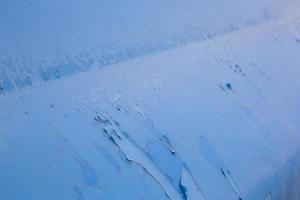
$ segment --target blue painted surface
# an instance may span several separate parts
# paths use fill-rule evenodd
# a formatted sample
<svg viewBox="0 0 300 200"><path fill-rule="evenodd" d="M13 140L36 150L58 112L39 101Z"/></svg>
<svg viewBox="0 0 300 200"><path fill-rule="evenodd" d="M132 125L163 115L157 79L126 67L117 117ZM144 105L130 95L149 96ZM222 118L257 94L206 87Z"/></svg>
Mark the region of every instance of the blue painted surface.
<svg viewBox="0 0 300 200"><path fill-rule="evenodd" d="M300 35L299 1L283 1L195 1L109 1L6 1L0 1L0 52L0 199L56 200L137 199L193 199L296 200L300 199L300 122L300 81L300 46L298 41Z"/></svg>

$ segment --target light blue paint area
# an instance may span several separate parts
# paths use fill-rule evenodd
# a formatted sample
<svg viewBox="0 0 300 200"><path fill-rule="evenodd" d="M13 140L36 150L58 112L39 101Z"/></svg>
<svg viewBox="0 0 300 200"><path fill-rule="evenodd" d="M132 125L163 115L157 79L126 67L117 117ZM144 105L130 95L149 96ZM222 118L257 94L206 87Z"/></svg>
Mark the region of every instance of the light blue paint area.
<svg viewBox="0 0 300 200"><path fill-rule="evenodd" d="M76 200L84 200L84 196L80 188L76 185L73 187L73 189L76 195Z"/></svg>
<svg viewBox="0 0 300 200"><path fill-rule="evenodd" d="M214 149L209 143L206 138L202 135L200 135L199 143L200 155L204 157L208 162L216 168L219 169L223 169L225 170L226 168L224 163L218 155L216 151Z"/></svg>
<svg viewBox="0 0 300 200"><path fill-rule="evenodd" d="M70 153L73 158L79 165L82 171L83 177L84 175L84 182L87 186L91 186L97 188L101 188L98 184L98 179L95 171L92 166L89 165L85 160L81 158L70 142L70 141L60 135L57 135L57 139L60 144Z"/></svg>
<svg viewBox="0 0 300 200"><path fill-rule="evenodd" d="M60 200L83 199L91 200L106 199L192 199L228 199L299 200L299 188L300 106L299 59L300 51L299 6L296 0L276 0L271 2L266 0L230 0L222 2L218 0L188 1L141 1L135 0L89 1L14 1L2 0L0 6L0 107L0 199Z"/></svg>
<svg viewBox="0 0 300 200"><path fill-rule="evenodd" d="M101 155L102 157L103 155L105 159L115 168L118 173L121 173L122 172L120 167L118 163L117 163L109 152L106 148L103 147L98 143L94 141L93 144L97 150Z"/></svg>
<svg viewBox="0 0 300 200"><path fill-rule="evenodd" d="M150 158L151 160L163 173L172 182L173 186L179 190L180 178L181 174L181 170L183 163L181 159L176 155L173 154L157 140L152 140L154 141L149 141L149 142L145 150L144 150Z"/></svg>
<svg viewBox="0 0 300 200"><path fill-rule="evenodd" d="M200 135L199 143L200 153L203 157L204 156L207 161L217 169L221 171L220 172L228 182L229 185L238 196L240 200L242 199L240 191L233 178L230 171L225 165L221 158L219 157L217 153L214 149L209 143L206 138L202 135Z"/></svg>
<svg viewBox="0 0 300 200"><path fill-rule="evenodd" d="M193 1L183 4L180 0L163 2L158 0L150 1L144 0L140 1L132 0L125 2L119 0L107 1L103 0L99 1L89 0L84 2L77 0L72 2L72 7L68 0L39 1L35 0L23 2L5 0L0 3L1 12L0 19L1 26L0 31L0 68L5 69L5 74L13 84L13 88L5 85L6 91L15 88L15 83L19 87L29 86L30 81L35 85L40 80L46 81L56 79L60 77L116 63L183 45L205 40L236 31L278 18L283 13L288 9L289 3L278 0L270 2L266 0L254 0L250 2L243 0L232 0L225 2L214 0Z"/></svg>
<svg viewBox="0 0 300 200"><path fill-rule="evenodd" d="M194 178L191 174L190 172L185 165L183 166L182 167L180 181L180 188L182 191L184 199L190 200L195 199L203 200L206 199L203 193L203 192L199 186L196 182Z"/></svg>
<svg viewBox="0 0 300 200"><path fill-rule="evenodd" d="M277 172L266 178L257 183L254 187L245 194L245 200L258 199L270 200L279 199L296 199L300 194L298 189L300 185L299 179L300 175L299 169L300 158L298 154L300 150L295 152L295 155L290 158L285 165L280 168ZM296 190L296 192L292 191Z"/></svg>

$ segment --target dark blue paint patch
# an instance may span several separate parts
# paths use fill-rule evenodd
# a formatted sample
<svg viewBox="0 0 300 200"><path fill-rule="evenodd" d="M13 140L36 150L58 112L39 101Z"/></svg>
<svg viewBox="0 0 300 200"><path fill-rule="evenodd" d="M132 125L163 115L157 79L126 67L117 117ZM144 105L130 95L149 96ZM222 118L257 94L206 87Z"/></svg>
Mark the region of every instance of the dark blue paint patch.
<svg viewBox="0 0 300 200"><path fill-rule="evenodd" d="M187 188L181 184L179 186L179 191L181 195L184 200L187 200L188 196L187 195Z"/></svg>
<svg viewBox="0 0 300 200"><path fill-rule="evenodd" d="M232 90L232 85L230 83L226 83L225 85L227 89Z"/></svg>

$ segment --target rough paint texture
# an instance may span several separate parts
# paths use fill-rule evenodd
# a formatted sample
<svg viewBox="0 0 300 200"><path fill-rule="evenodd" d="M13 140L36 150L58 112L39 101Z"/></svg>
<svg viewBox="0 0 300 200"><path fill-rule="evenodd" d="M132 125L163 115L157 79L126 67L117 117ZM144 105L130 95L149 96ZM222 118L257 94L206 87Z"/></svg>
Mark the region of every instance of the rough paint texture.
<svg viewBox="0 0 300 200"><path fill-rule="evenodd" d="M76 1L59 0L41 2L36 0L19 2L5 0L0 2L0 48L0 200L69 200L125 199L218 200L222 199L263 200L300 200L300 67L300 25L299 2L295 0L258 1L189 1L185 3L178 1Z"/></svg>

